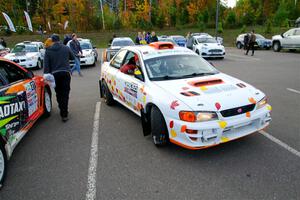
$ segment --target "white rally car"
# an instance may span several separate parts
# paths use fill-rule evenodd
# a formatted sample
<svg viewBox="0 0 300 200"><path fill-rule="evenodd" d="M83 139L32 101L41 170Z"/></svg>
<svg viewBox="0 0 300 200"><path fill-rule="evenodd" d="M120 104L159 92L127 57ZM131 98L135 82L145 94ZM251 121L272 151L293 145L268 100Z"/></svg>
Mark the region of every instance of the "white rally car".
<svg viewBox="0 0 300 200"><path fill-rule="evenodd" d="M98 54L96 49L92 44L91 40L89 39L78 38L79 43L82 50L82 55L80 58L80 65L83 66L95 66L98 58ZM70 65L74 65L74 60L70 60ZM73 40L70 40L67 44L67 45L70 49L70 42Z"/></svg>
<svg viewBox="0 0 300 200"><path fill-rule="evenodd" d="M12 49L11 53L7 54L3 57L14 62L20 65L25 68L36 68L40 69L43 67L43 63L45 52L45 48L43 43L42 42L38 42L24 41L24 42L16 44L14 48Z"/></svg>
<svg viewBox="0 0 300 200"><path fill-rule="evenodd" d="M221 44L214 38L210 36L206 35L196 35L198 36L193 36L193 51L194 51L199 55L205 58L213 57L215 58L219 58L223 59L225 55L225 47Z"/></svg>
<svg viewBox="0 0 300 200"><path fill-rule="evenodd" d="M155 145L160 146L166 145L169 141L176 144L189 149L199 149L209 147L245 136L267 127L271 119L270 115L271 107L267 102L267 98L263 92L244 82L218 71L206 61L190 50L182 47L174 47L170 42L156 42L146 46L125 47L118 52L110 62L104 62L101 69L100 86L100 94L108 105L112 105L116 101L120 103L141 117L144 135L151 134Z"/></svg>

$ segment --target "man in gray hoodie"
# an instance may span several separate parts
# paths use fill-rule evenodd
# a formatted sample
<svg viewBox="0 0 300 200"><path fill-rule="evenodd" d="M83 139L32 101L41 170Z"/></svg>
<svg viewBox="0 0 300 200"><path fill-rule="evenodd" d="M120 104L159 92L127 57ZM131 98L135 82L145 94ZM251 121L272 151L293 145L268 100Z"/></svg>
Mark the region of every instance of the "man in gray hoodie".
<svg viewBox="0 0 300 200"><path fill-rule="evenodd" d="M66 46L61 43L58 35L54 34L50 37L54 43L51 47L47 48L44 59L44 73L50 73L54 75L56 87L55 88L56 96L60 111L60 114L63 122L66 122L68 119L68 105L70 89L71 76L70 74L71 70L69 60L73 60L74 56L70 49Z"/></svg>

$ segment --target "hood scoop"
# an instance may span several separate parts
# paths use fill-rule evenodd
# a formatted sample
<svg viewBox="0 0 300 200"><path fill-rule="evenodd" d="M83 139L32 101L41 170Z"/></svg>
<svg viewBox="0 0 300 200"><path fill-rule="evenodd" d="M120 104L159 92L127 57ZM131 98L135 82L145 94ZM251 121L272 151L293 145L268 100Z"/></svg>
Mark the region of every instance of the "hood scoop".
<svg viewBox="0 0 300 200"><path fill-rule="evenodd" d="M199 80L188 82L188 84L195 87L199 87L208 86L220 84L224 83L225 82L221 79L207 79L205 80Z"/></svg>

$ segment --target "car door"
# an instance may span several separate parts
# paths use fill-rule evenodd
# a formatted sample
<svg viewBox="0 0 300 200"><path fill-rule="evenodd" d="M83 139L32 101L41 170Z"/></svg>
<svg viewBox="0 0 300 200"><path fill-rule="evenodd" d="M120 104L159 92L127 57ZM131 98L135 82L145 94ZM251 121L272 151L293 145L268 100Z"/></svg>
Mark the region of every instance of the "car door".
<svg viewBox="0 0 300 200"><path fill-rule="evenodd" d="M300 48L300 28L298 29L296 29L294 33L295 46L296 48Z"/></svg>
<svg viewBox="0 0 300 200"><path fill-rule="evenodd" d="M143 89L144 87L144 74L141 68L140 63L140 58L138 58L137 62L134 64L136 64L136 68L134 72L132 74L128 74L124 73L119 70L117 74L117 87L118 91L120 94L120 98L123 104L135 113L140 114L140 110L145 101L145 97ZM128 51L124 60L122 64L122 66L128 63L130 59L138 55L132 51Z"/></svg>
<svg viewBox="0 0 300 200"><path fill-rule="evenodd" d="M0 92L0 133L9 143L12 148L13 149L19 141L21 137L25 134L25 131L21 131L29 124L35 115L38 109L38 98L36 90L36 85L34 81L30 78L29 78L25 71L24 71L15 65L9 62L4 61L0 61L0 74L2 82Z"/></svg>
<svg viewBox="0 0 300 200"><path fill-rule="evenodd" d="M281 41L281 45L284 47L290 47L288 48L294 47L294 43L295 41L293 39L294 31L296 30L292 29L288 31L283 34L283 37Z"/></svg>
<svg viewBox="0 0 300 200"><path fill-rule="evenodd" d="M117 73L118 73L120 68L121 68L122 64L127 52L127 50L120 50L114 58L110 62L108 67L104 69L104 77L106 81L106 83L110 91L115 98L120 99L120 96L117 89L117 85L119 81L116 77Z"/></svg>

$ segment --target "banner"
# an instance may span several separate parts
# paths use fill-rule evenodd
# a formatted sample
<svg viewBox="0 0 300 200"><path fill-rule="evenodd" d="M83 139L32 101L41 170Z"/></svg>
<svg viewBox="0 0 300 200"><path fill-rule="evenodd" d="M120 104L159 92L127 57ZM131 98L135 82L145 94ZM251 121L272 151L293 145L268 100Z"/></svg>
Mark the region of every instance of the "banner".
<svg viewBox="0 0 300 200"><path fill-rule="evenodd" d="M48 22L48 27L51 32L51 25L49 20Z"/></svg>
<svg viewBox="0 0 300 200"><path fill-rule="evenodd" d="M31 20L29 14L25 11L24 10L25 17L28 25L28 29L32 32L33 32L33 29Z"/></svg>
<svg viewBox="0 0 300 200"><path fill-rule="evenodd" d="M68 26L69 21L67 20L64 24L64 29L65 31Z"/></svg>
<svg viewBox="0 0 300 200"><path fill-rule="evenodd" d="M9 28L12 32L16 32L14 25L10 18L6 13L2 12L3 15L8 24Z"/></svg>

